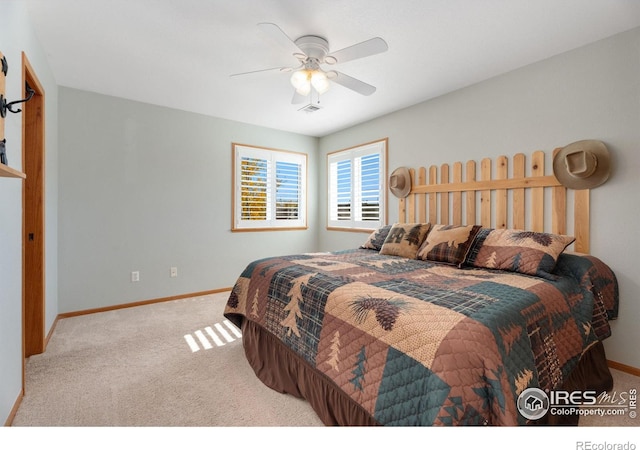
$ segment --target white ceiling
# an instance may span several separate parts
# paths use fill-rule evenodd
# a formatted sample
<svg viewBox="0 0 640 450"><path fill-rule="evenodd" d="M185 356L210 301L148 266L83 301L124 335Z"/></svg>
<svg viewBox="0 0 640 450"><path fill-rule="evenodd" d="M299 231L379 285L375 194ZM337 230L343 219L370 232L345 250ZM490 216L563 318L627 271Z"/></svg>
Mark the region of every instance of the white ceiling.
<svg viewBox="0 0 640 450"><path fill-rule="evenodd" d="M629 29L640 26L640 1L636 0L26 0L37 35L59 85L70 87L312 136L321 136L426 100ZM321 100L322 109L311 114L297 110L303 105L291 105L293 91L288 74L276 71L236 77L230 74L282 66L292 67L298 62L256 25L261 22L277 23L292 40L310 34L325 37L332 52L376 36L383 38L390 48L387 52L337 65L336 69L378 87L372 96L363 96L334 83Z"/></svg>

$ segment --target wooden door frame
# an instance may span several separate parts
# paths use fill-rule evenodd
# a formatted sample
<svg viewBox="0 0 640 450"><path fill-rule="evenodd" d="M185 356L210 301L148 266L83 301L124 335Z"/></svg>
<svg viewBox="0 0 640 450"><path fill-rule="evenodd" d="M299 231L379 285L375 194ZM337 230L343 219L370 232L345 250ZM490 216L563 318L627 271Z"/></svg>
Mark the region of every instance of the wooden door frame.
<svg viewBox="0 0 640 450"><path fill-rule="evenodd" d="M22 86L23 98L26 97L26 83L36 92L30 100L22 104L22 149L23 171L27 176L23 184L23 232L22 236L23 256L23 387L24 390L24 359L35 354L43 353L45 349L45 192L45 128L44 124L45 92L24 52L22 52Z"/></svg>

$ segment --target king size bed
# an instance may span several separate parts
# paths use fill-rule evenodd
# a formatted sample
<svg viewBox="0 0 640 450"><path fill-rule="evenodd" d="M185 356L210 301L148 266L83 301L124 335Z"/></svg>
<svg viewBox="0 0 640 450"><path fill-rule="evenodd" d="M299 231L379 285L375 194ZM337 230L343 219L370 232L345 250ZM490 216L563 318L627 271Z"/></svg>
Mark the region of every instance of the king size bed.
<svg viewBox="0 0 640 450"><path fill-rule="evenodd" d="M224 315L242 329L246 357L261 382L278 391L307 399L326 425L490 425L577 424L578 415L555 416L548 414L534 419L522 413L522 392L534 387L547 392L554 390L594 390L599 393L611 388L612 382L602 343L611 333L609 322L618 315L618 288L614 272L597 257L567 249L571 246L584 248L585 243L563 232L528 231L485 224L436 223L425 219L422 206L407 208L406 202L421 200L413 195L429 196L429 190L416 189L400 204L399 221L376 230L357 248L340 251L279 256L252 261L241 273L230 294ZM488 186L465 186L472 192Z"/></svg>

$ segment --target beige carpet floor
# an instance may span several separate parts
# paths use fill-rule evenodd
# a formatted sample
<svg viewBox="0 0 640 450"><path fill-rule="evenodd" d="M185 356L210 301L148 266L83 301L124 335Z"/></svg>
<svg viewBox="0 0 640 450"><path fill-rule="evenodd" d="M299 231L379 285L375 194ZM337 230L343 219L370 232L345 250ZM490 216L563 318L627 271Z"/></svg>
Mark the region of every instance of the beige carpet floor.
<svg viewBox="0 0 640 450"><path fill-rule="evenodd" d="M189 426L323 426L306 401L278 393L265 386L258 380L245 359L241 342L224 323L222 312L229 293L213 295L110 311L59 320L45 353L30 357L26 366L26 392L12 426L143 426L148 427ZM215 324L219 324L234 341L228 342ZM216 346L209 328L224 345ZM198 350L194 352L190 344L197 344ZM203 342L208 342L209 348L204 347Z"/></svg>
<svg viewBox="0 0 640 450"><path fill-rule="evenodd" d="M26 392L13 422L14 427L36 426L43 427L102 427L107 426L138 427L318 427L322 424L306 401L272 391L259 381L246 361L237 329L226 324L222 312L229 293L211 295L68 318L59 320L45 353L30 357L26 366ZM639 426L640 420L626 416L613 418L592 416L581 419L581 426ZM640 378L614 370L615 390L619 392L640 388Z"/></svg>

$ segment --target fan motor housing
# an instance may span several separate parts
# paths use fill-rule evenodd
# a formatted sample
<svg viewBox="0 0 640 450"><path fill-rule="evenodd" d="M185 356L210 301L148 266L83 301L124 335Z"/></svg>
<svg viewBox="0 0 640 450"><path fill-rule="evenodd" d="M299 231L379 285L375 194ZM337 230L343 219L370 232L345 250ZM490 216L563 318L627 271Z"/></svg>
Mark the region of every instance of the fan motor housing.
<svg viewBox="0 0 640 450"><path fill-rule="evenodd" d="M328 54L329 50L329 45L327 40L321 37L312 35L306 35L308 36L303 36L295 40L296 46L302 50L309 58L313 58L319 61L323 61L324 57Z"/></svg>

